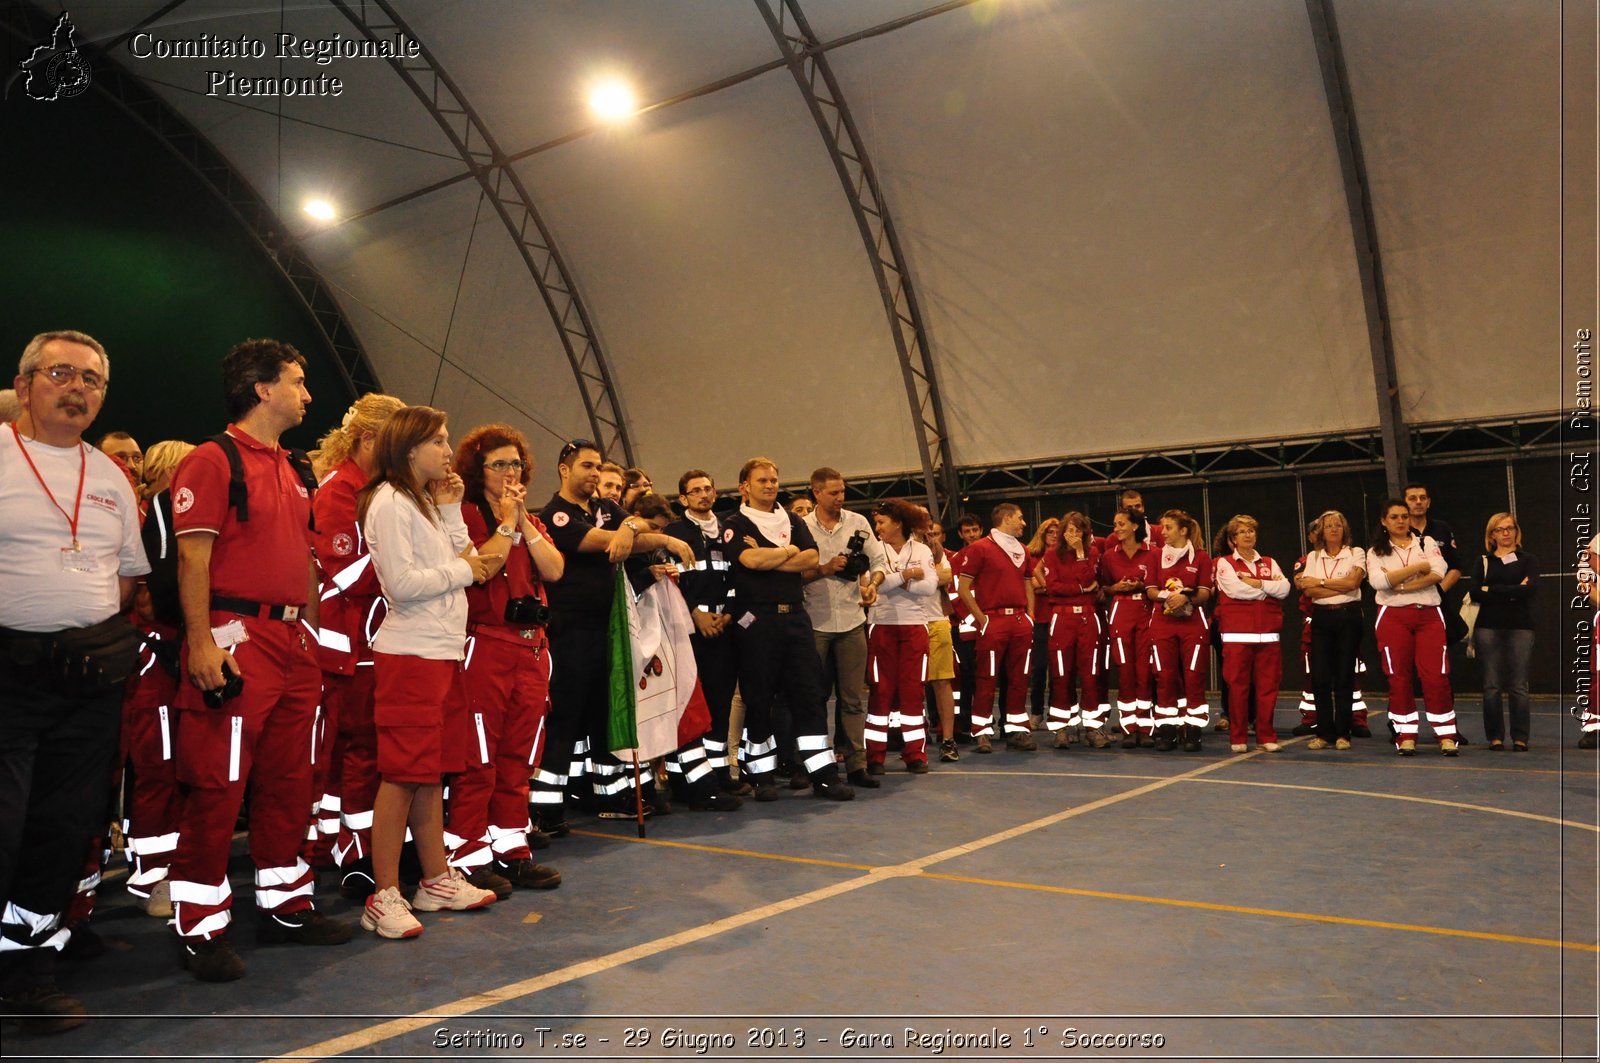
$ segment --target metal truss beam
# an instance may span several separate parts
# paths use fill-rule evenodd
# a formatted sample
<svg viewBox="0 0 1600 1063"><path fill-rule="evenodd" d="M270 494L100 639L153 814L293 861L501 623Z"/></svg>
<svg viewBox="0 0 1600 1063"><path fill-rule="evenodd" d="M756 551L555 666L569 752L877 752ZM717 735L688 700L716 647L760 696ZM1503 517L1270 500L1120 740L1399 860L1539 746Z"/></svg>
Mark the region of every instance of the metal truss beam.
<svg viewBox="0 0 1600 1063"><path fill-rule="evenodd" d="M826 145L860 231L885 310L903 376L922 468L922 490L931 513L939 514L944 506L954 506L959 499L959 485L929 343L914 286L882 191L858 129L826 57L826 50L815 34L796 0L754 0L784 57Z"/></svg>
<svg viewBox="0 0 1600 1063"><path fill-rule="evenodd" d="M1111 489L1127 485L1170 486L1246 481L1284 476L1385 469L1381 428L1335 435L1229 443L1181 450L1145 451L967 467L959 470L960 499L974 498L1021 501L1042 496ZM1411 428L1415 465L1428 468L1475 462L1551 456L1560 452L1561 415L1555 413L1469 422L1450 422ZM915 473L905 472L871 477L847 477L849 500L856 503L906 495L916 486ZM794 490L804 490L804 485L785 485Z"/></svg>
<svg viewBox="0 0 1600 1063"><path fill-rule="evenodd" d="M1399 386L1377 232L1364 160L1343 53L1331 0L1305 0L1340 166L1361 288L1382 438L1385 470L1389 488L1397 498L1408 476L1410 457L1408 434L1399 397Z"/></svg>
<svg viewBox="0 0 1600 1063"><path fill-rule="evenodd" d="M471 171L513 239L545 303L574 374L594 438L608 458L617 461L620 447L622 464L635 464L632 442L620 410L611 373L584 302L532 198L489 129L421 39L386 0L330 0L365 37L376 42L402 34L418 45L419 57L388 60L433 117Z"/></svg>
<svg viewBox="0 0 1600 1063"><path fill-rule="evenodd" d="M311 316L352 399L364 393L383 390L355 332L341 312L339 303L300 247L265 200L208 139L103 48L80 40L77 49L88 57L93 73L91 87L150 133L200 179L237 220L276 269L298 302ZM5 6L4 31L25 45L37 43L38 31L16 20L27 8L41 25L48 27L57 16L32 3Z"/></svg>

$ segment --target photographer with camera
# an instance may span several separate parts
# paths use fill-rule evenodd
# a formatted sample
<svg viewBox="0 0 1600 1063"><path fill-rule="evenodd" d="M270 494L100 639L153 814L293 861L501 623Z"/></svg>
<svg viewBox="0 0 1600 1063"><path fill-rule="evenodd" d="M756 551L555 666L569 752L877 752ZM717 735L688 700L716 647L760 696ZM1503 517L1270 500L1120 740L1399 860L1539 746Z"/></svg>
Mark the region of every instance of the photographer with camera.
<svg viewBox="0 0 1600 1063"><path fill-rule="evenodd" d="M505 558L502 569L483 584L467 587L468 631L464 684L475 742L469 742L466 771L452 778L445 838L451 865L460 869L469 883L507 897L513 888L552 889L561 884L560 872L533 862L530 842L548 847L548 839L529 837L529 779L535 758L535 741L545 717L551 668L546 627L548 612L544 583L562 579L565 559L547 536L542 522L526 510L526 490L534 469L524 435L507 424L491 424L472 430L457 447L456 468L465 484L462 518L481 558Z"/></svg>
<svg viewBox="0 0 1600 1063"><path fill-rule="evenodd" d="M827 711L826 700L833 693L846 741L845 764L850 782L859 788L876 788L881 784L867 772L864 698L868 652L865 610L875 603L886 568L883 547L864 516L844 509L845 482L841 473L826 466L812 472L809 485L817 506L804 520L816 542L821 564L805 573L805 605L812 622L817 653L822 662L824 707L830 744L837 748L834 713Z"/></svg>

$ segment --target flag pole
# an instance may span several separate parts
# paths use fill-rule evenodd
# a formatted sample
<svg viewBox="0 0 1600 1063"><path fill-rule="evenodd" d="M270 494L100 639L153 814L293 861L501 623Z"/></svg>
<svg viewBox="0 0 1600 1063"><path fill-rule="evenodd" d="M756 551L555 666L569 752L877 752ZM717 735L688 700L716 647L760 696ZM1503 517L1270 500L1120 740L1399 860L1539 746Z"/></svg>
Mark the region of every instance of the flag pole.
<svg viewBox="0 0 1600 1063"><path fill-rule="evenodd" d="M632 753L636 802L636 812L638 828L638 836L642 839L646 837L645 819L643 810L642 787L640 781L640 767L637 748L633 748Z"/></svg>

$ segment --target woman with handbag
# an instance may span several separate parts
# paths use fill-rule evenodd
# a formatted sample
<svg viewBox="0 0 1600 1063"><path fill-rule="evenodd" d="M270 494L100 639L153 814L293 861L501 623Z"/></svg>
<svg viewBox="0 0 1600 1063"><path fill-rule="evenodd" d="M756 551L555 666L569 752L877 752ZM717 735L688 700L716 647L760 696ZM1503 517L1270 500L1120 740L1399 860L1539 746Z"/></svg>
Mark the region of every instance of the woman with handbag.
<svg viewBox="0 0 1600 1063"><path fill-rule="evenodd" d="M1505 749L1504 702L1510 697L1510 735L1514 751L1525 752L1529 749L1530 723L1528 676L1534 638L1531 610L1539 575L1536 559L1522 549L1521 527L1512 513L1500 512L1489 518L1485 534L1485 549L1469 576L1471 601L1479 608L1472 636L1474 649L1483 669L1482 691L1485 733L1491 752Z"/></svg>

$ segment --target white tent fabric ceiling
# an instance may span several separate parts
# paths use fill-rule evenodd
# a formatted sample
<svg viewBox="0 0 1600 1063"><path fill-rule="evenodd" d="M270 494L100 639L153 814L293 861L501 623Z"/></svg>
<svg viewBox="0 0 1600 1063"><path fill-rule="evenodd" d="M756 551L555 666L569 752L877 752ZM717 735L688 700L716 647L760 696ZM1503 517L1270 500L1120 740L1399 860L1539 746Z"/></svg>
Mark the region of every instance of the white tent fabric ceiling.
<svg viewBox="0 0 1600 1063"><path fill-rule="evenodd" d="M1379 420L1348 215L1306 9L1301 0L982 0L831 49L831 61L882 183L924 311L957 462L975 464L1370 428ZM915 470L919 463L900 366L862 242L822 140L788 71L780 68L585 136L584 82L604 71L629 76L645 102L678 96L778 58L778 50L750 0L402 1L395 5L509 154L545 145L515 165L571 270L608 360L638 459L664 486L689 465L707 465L724 482L749 453L770 453L791 480L821 461L860 475ZM1417 422L1543 413L1558 406L1559 281L1560 9L1546 0L1339 0L1335 2L1371 184L1405 415ZM555 328L513 240L469 179L319 232L297 210L314 193L355 214L465 171L432 118L386 63L342 60L330 68L347 82L342 97L223 101L198 92L204 60L128 64L220 148L304 240L390 392L447 407L457 428L501 418L529 432L546 485L555 437L588 434L583 405ZM189 0L149 28L164 36L352 33L333 7ZM799 0L820 38L828 41L928 9L919 0ZM70 9L84 35L105 40L151 15L157 3L84 3ZM272 59L228 62L243 75L279 73Z"/></svg>

